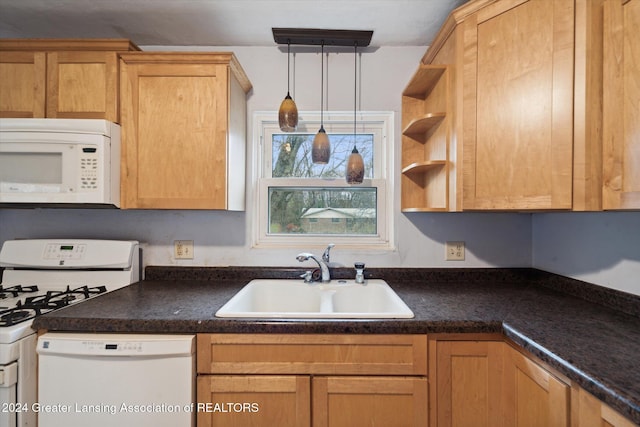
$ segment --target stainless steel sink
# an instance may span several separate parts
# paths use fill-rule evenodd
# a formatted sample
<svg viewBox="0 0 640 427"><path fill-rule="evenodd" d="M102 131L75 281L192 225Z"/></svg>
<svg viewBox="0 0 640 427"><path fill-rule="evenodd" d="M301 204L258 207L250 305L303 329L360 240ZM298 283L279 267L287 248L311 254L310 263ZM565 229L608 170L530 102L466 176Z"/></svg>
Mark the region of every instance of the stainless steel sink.
<svg viewBox="0 0 640 427"><path fill-rule="evenodd" d="M378 279L370 279L361 285L352 280L333 280L329 283L305 283L301 280L281 279L254 279L246 285L215 313L215 317L246 318L314 318L318 319L329 318L411 318L415 315L402 300L385 281Z"/></svg>

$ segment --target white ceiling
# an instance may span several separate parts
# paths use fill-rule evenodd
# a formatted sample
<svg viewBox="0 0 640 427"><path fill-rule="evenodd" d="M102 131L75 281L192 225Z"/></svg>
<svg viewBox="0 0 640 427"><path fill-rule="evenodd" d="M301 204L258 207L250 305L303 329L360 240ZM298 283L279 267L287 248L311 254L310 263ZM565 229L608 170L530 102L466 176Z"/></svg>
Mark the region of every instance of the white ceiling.
<svg viewBox="0 0 640 427"><path fill-rule="evenodd" d="M274 42L271 27L322 28L327 29L374 30L371 47L390 46L428 46L450 11L467 0L210 0L0 0L0 38L128 38L140 46L273 46Z"/></svg>

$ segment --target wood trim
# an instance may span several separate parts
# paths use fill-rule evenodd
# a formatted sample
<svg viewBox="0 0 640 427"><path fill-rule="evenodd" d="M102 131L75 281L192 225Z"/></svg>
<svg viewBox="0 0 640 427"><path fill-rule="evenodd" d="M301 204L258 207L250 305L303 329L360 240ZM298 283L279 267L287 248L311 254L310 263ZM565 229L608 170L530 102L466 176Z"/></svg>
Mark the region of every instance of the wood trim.
<svg viewBox="0 0 640 427"><path fill-rule="evenodd" d="M479 10L499 0L477 0L473 1L470 1L453 10L449 15L431 43L421 61L424 64L428 64L432 63L435 57L446 43L448 39L458 25L465 21L469 16L475 13Z"/></svg>
<svg viewBox="0 0 640 427"><path fill-rule="evenodd" d="M0 39L0 51L80 51L84 50L105 51L140 51L140 48L134 43L127 39L111 39L107 38L103 39L37 39Z"/></svg>
<svg viewBox="0 0 640 427"><path fill-rule="evenodd" d="M238 81L245 92L246 93L253 88L245 72L239 62L234 53L230 52L133 52L131 53L121 53L120 58L129 64L137 64L150 63L159 64L163 63L170 64L195 64L224 64L228 65L231 71Z"/></svg>

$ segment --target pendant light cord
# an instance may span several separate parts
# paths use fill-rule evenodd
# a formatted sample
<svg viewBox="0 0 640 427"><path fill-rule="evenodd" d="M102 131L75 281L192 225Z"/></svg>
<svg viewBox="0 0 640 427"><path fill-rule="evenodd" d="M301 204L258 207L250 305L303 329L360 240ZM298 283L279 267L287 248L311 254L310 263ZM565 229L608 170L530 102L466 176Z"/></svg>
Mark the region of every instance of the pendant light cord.
<svg viewBox="0 0 640 427"><path fill-rule="evenodd" d="M321 46L321 129L323 129L323 107L324 89L323 85L324 81L324 53L323 49L324 47L324 41L323 39Z"/></svg>
<svg viewBox="0 0 640 427"><path fill-rule="evenodd" d="M290 39L288 39L287 42L287 54L288 58L287 67L287 94L291 93L290 92Z"/></svg>
<svg viewBox="0 0 640 427"><path fill-rule="evenodd" d="M355 42L354 47L354 150L356 150L356 126L357 112L356 114L357 108L357 42Z"/></svg>

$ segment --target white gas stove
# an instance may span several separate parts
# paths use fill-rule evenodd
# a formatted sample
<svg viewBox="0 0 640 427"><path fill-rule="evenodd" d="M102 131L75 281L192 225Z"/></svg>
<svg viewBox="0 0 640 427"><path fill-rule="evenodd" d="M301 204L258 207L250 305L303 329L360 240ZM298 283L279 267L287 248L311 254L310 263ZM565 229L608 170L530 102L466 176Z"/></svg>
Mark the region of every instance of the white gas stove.
<svg viewBox="0 0 640 427"><path fill-rule="evenodd" d="M0 253L0 266L5 268L0 286L0 402L7 402L6 411L0 411L0 427L16 427L35 426L37 415L31 407L36 401L36 340L35 331L31 329L32 320L38 316L122 287L141 280L140 253L138 241L63 239L52 240L39 239L35 240L14 240L5 242Z"/></svg>

